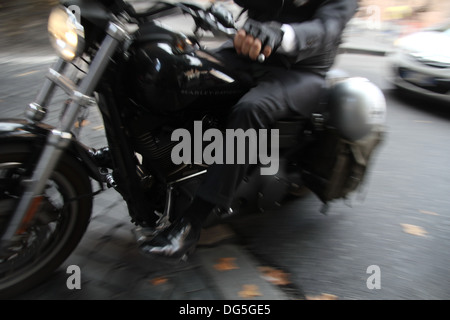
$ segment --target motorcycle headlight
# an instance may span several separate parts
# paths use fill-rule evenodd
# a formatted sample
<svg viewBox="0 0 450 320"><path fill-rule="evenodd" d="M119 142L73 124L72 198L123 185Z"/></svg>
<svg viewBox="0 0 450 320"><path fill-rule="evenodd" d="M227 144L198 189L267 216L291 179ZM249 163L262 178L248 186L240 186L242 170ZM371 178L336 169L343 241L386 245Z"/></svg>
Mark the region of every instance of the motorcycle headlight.
<svg viewBox="0 0 450 320"><path fill-rule="evenodd" d="M74 14L69 10L63 6L59 6L52 10L48 22L48 30L50 38L50 42L60 57L61 57L67 61L71 61L82 53L84 48L84 28L77 20Z"/></svg>

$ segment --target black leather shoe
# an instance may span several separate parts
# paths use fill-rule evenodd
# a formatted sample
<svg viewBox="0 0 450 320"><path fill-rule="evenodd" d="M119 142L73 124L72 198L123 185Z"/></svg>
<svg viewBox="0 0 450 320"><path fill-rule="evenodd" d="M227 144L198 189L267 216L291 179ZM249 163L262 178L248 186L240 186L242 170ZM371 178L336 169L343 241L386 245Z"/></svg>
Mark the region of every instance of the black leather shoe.
<svg viewBox="0 0 450 320"><path fill-rule="evenodd" d="M141 244L140 247L141 251L148 255L177 259L186 260L188 255L192 253L200 237L201 230L201 226L192 223L189 219L181 218L175 222L167 229L148 242Z"/></svg>

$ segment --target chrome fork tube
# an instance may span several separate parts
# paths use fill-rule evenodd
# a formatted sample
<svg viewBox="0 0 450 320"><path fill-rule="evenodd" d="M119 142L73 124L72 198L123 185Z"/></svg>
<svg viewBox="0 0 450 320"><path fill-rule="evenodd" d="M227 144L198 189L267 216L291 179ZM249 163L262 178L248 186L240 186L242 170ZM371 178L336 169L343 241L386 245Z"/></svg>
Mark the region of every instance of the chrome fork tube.
<svg viewBox="0 0 450 320"><path fill-rule="evenodd" d="M54 92L55 86L56 88L56 83L50 79L46 78L37 96L33 102L29 104L28 108L25 113L26 117L34 121L39 121L43 120L46 114L47 110L47 106ZM68 63L60 57L55 64L51 69L59 73L63 73Z"/></svg>
<svg viewBox="0 0 450 320"><path fill-rule="evenodd" d="M72 101L60 122L60 126L49 134L46 145L30 180L23 181L25 190L11 219L8 226L1 239L1 244L8 241L16 234L30 209L33 201L37 196L41 195L49 178L56 167L61 156L65 148L69 145L72 138L71 130L81 109L93 102L91 97L110 60L121 41L128 37L128 33L119 26L111 22L108 28L107 35L103 41L100 48L90 66L89 71L78 87L73 87L71 99ZM43 88L38 95L36 103L46 103L50 96L55 84L51 84L46 81ZM64 70L64 63L57 62L56 67L60 70Z"/></svg>

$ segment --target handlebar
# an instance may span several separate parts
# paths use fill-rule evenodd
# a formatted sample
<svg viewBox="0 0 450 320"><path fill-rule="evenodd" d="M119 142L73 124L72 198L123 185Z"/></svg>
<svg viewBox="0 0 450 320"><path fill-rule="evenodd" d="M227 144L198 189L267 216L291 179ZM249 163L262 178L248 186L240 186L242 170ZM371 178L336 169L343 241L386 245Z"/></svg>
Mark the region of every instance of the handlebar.
<svg viewBox="0 0 450 320"><path fill-rule="evenodd" d="M192 16L196 25L197 29L201 29L205 31L210 31L216 36L224 36L228 38L233 39L238 31L232 14L226 9L221 6L212 5L209 9L205 10L193 5L188 5L181 3L173 4L180 8L184 12ZM258 62L263 63L266 58L264 54L260 53L257 59Z"/></svg>

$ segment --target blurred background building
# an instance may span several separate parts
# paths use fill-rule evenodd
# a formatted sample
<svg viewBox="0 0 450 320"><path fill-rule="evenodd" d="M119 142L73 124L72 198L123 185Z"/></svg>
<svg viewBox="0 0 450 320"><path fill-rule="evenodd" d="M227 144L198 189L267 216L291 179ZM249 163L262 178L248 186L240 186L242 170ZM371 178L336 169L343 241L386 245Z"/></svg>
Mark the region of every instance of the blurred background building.
<svg viewBox="0 0 450 320"><path fill-rule="evenodd" d="M398 26L402 26L402 32L407 33L413 32L419 29L426 28L450 20L450 1L434 0L360 0L360 9L355 18L365 19L371 22L374 27L383 28L390 28Z"/></svg>
<svg viewBox="0 0 450 320"><path fill-rule="evenodd" d="M364 28L384 30L395 30L397 35L402 35L416 31L421 28L425 28L450 19L450 1L434 0L359 0L360 4L360 9L353 22L353 25L359 25ZM27 41L38 42L46 39L46 21L50 8L59 2L58 0L0 0L0 38L3 50L8 46ZM203 3L208 2L226 2L230 4L231 0L187 0ZM151 2L155 0L129 0L129 2L138 3Z"/></svg>

